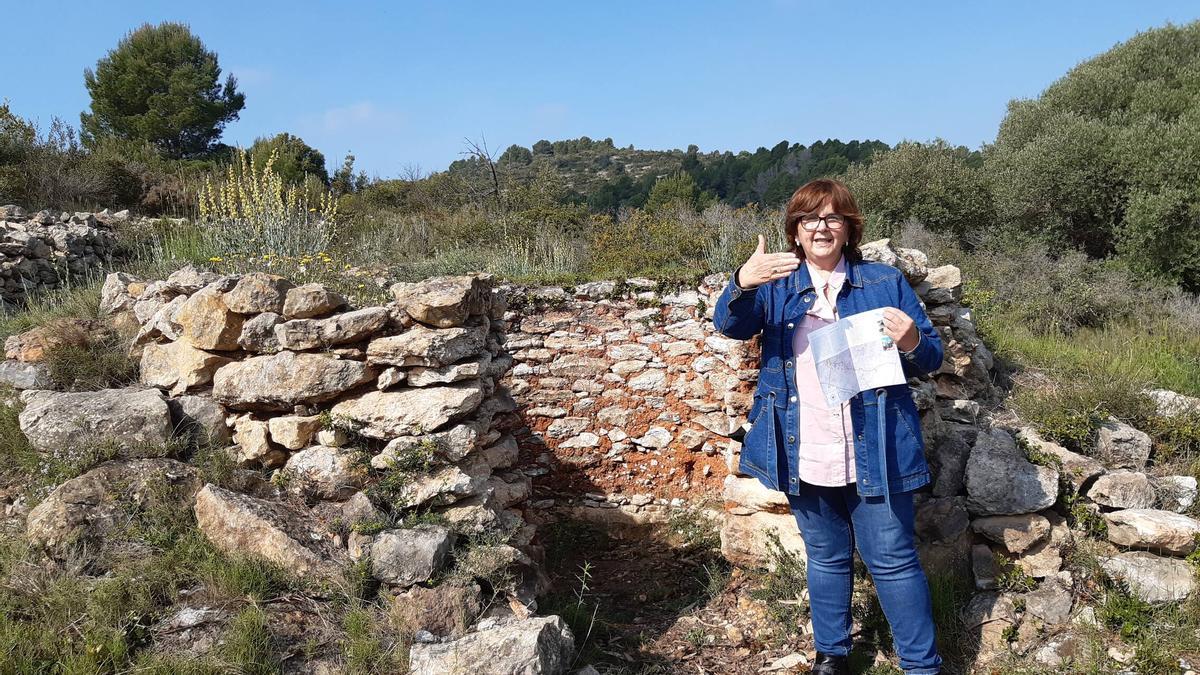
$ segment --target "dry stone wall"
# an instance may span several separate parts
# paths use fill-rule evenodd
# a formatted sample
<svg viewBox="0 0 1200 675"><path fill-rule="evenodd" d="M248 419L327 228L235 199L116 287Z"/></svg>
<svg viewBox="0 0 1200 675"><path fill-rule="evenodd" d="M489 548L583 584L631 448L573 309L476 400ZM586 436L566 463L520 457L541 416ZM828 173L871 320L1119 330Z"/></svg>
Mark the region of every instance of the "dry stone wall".
<svg viewBox="0 0 1200 675"><path fill-rule="evenodd" d="M43 327L9 339L7 370L29 376L8 381L22 391L21 428L37 451L48 454L110 442L117 458L57 487L25 517L27 538L56 558L70 556L68 543L95 542L93 568L105 569L106 536L122 522L121 500L168 499L193 509L199 529L219 550L266 559L303 578L337 583L356 561L400 603L410 603L420 631L411 655L418 672L440 672L496 642L529 634L509 656L516 662L564 663L573 653L573 635L558 617L532 618L537 595L546 589L541 550L521 510L531 491L530 477L516 468L518 444L503 428L517 405L498 381L513 363L503 347L505 301L488 275L436 278L392 287L393 303L354 310L330 290L265 274L225 276L188 267L156 282L113 272L102 288L102 311L137 328L130 354L141 361L139 387L68 393L47 388L46 354L61 337ZM462 537L497 534L471 552L509 572L508 602L485 604L480 586L419 588L448 568ZM171 456L173 439L194 433L216 445L237 467L228 481L205 484L197 469ZM443 626L446 601L462 607L466 625ZM115 499L106 495L125 485L134 491Z"/></svg>
<svg viewBox="0 0 1200 675"><path fill-rule="evenodd" d="M739 443L757 374L758 342L729 340L714 330L711 311L729 276L707 276L695 288L664 288L647 279L586 283L574 288L512 287L513 307L505 314L514 366L506 378L525 425L515 431L525 472L533 476L532 520L575 517L622 529L668 519L673 507L717 500L723 555L739 565L771 567L768 540L773 533L785 549L803 556L803 543L785 497L736 472ZM1076 601L1087 581L1064 569L1064 558L1083 532L1069 528L1064 504L1073 504L1106 528L1107 547L1098 560L1107 574L1124 580L1141 599L1155 603L1181 600L1193 592L1195 581L1182 557L1195 550L1200 523L1188 514L1196 498L1196 480L1187 476L1152 476L1147 466L1152 447L1148 435L1115 419L1102 426L1096 448L1087 457L1045 440L1000 405L1003 393L992 386L994 358L976 332L971 310L961 304L963 275L954 265L930 267L925 254L883 240L863 245L864 258L900 268L917 293L946 347L943 364L933 375L909 381L921 418L933 483L916 496L918 550L930 575L966 576L978 591L964 610L965 621L982 636L981 661L1014 647L1049 666L1060 664L1080 642L1069 638L1071 624L1090 621L1090 609ZM1200 401L1162 390L1147 392L1164 416L1200 412ZM1032 585L1027 593L1004 591L1000 580L1020 574ZM1021 637L1009 646L1013 630Z"/></svg>
<svg viewBox="0 0 1200 675"><path fill-rule="evenodd" d="M648 279L585 283L569 292L563 288L509 287L508 348L516 363L506 379L527 425L517 434L535 486L534 504L556 514L625 527L665 520L673 507L709 501L718 505L726 557L741 564L765 563L765 535L774 531L790 550L803 549L784 495L764 490L756 480L736 474L740 438L757 376L758 342L733 340L718 333L712 324L713 308L728 280L728 274L713 274L693 288L664 287ZM956 496L962 489L967 456L978 412L995 394L990 381L992 356L975 332L970 310L960 306L962 276L955 266L930 267L923 252L895 248L886 239L863 246L864 257L899 267L920 295L947 348L944 364L932 378L911 381L922 417L936 481L934 496Z"/></svg>
<svg viewBox="0 0 1200 675"><path fill-rule="evenodd" d="M117 251L116 237L113 231L114 225L129 220L128 211L111 213L107 210L100 212L55 213L45 210L30 214L18 205L0 206L0 298L6 304L19 304L29 292L58 287L71 277L85 277L99 272L110 264Z"/></svg>

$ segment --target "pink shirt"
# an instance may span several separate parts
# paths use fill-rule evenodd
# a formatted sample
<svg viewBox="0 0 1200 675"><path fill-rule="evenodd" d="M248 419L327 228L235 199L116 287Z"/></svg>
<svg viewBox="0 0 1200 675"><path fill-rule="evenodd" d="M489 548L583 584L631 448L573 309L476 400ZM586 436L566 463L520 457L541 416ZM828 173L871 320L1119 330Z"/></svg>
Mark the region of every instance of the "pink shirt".
<svg viewBox="0 0 1200 675"><path fill-rule="evenodd" d="M837 321L836 297L846 277L845 261L843 257L825 282L815 266L805 260L817 296L814 302L793 333L793 350L796 357L795 375L799 406L799 429L798 464L800 480L814 485L838 487L855 482L853 432L849 402L827 407L819 382L808 339L809 332Z"/></svg>

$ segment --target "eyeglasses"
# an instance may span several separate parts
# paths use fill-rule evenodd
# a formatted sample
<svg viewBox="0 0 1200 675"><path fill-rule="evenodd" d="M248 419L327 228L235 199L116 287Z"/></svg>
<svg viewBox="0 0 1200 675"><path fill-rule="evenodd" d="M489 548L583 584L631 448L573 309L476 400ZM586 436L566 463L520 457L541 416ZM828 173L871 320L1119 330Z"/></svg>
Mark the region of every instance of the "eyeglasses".
<svg viewBox="0 0 1200 675"><path fill-rule="evenodd" d="M846 222L845 217L839 214L832 214L822 217L815 214L805 214L800 217L799 224L807 231L813 231L817 230L821 221L824 221L829 230L839 230L843 228Z"/></svg>

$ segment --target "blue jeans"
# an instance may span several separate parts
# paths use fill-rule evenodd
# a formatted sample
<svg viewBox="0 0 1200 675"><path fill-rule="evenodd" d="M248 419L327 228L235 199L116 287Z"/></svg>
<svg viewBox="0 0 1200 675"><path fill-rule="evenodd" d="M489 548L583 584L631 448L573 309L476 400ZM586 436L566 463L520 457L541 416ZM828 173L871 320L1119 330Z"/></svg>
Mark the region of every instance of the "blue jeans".
<svg viewBox="0 0 1200 675"><path fill-rule="evenodd" d="M942 661L937 651L929 588L915 548L913 496L911 492L891 494L891 514L882 497L860 497L853 483L839 488L802 484L799 495L787 495L807 551L807 578L816 648L820 652L835 655L847 655L851 647L851 603L853 579L853 551L856 546L874 581L880 603L891 627L895 651L899 655L901 668L910 675L939 673Z"/></svg>

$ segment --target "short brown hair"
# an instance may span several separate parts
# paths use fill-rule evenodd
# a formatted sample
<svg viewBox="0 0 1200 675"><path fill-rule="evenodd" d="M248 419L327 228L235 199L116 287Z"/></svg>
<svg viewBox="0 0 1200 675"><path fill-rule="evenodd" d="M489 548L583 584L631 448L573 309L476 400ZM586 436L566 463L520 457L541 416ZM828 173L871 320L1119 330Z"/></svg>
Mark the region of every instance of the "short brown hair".
<svg viewBox="0 0 1200 675"><path fill-rule="evenodd" d="M856 201L846 186L839 181L826 178L813 180L797 189L787 203L785 214L785 230L792 252L803 260L805 252L796 242L800 219L803 215L820 211L825 204L829 203L835 212L844 216L849 232L842 254L849 260L858 260L862 258L859 249L863 234L863 218Z"/></svg>

